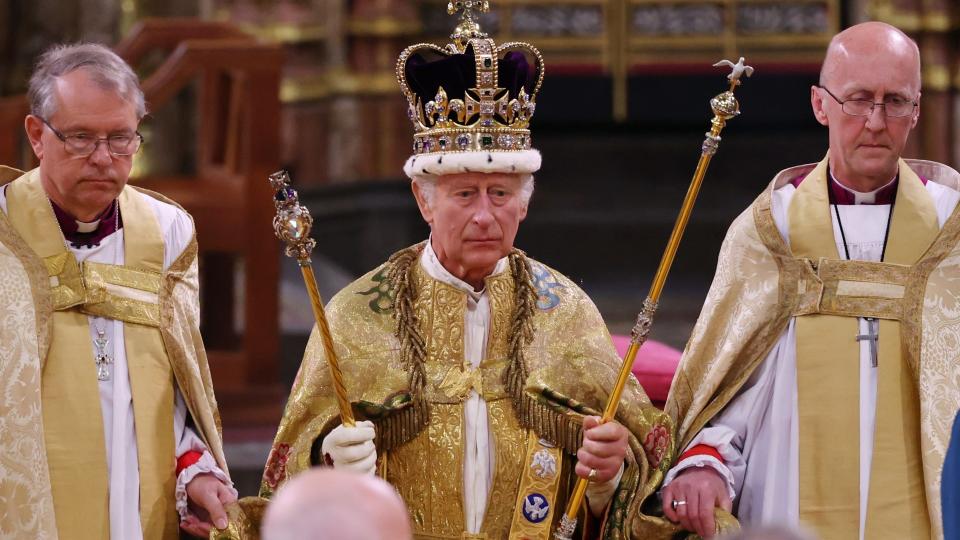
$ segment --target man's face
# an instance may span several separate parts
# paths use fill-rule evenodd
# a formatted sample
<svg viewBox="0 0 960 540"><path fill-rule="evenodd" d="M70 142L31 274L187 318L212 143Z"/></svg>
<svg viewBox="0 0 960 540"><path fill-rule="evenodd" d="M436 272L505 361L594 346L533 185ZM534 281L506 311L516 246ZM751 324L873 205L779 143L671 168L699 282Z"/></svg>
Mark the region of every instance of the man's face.
<svg viewBox="0 0 960 540"><path fill-rule="evenodd" d="M876 106L870 116L854 116L843 112L841 105L822 88L814 86L811 91L811 100L817 121L829 127L830 157L832 169L838 178L862 189L879 187L892 179L897 173L897 160L901 155L910 132L917 122L919 106L907 117L889 117L881 107ZM919 101L919 83L916 79L917 68L914 60L908 55L877 52L872 54L852 53L837 59L836 68L822 85L841 101L856 99L880 103L894 99Z"/></svg>
<svg viewBox="0 0 960 540"><path fill-rule="evenodd" d="M133 135L137 129L138 121L134 104L124 99L115 91L104 89L91 79L86 70L81 68L55 80L56 112L47 120L49 127L38 117L28 116L25 125L32 146L40 162L41 179L47 194L56 204L82 220L90 220L107 207L119 194L127 182L132 165L132 156L116 156L111 154L106 141L100 141L93 153L86 156L71 155L50 126L66 136L83 134L92 138L104 138L117 135Z"/></svg>
<svg viewBox="0 0 960 540"><path fill-rule="evenodd" d="M472 284L483 279L492 272L498 260L510 253L520 222L526 217L527 205L522 199L520 177L515 174L483 173L465 173L443 176L438 180L432 201L428 204L422 193L418 184L414 182L414 191L424 219L431 225L433 245L441 262L451 273Z"/></svg>

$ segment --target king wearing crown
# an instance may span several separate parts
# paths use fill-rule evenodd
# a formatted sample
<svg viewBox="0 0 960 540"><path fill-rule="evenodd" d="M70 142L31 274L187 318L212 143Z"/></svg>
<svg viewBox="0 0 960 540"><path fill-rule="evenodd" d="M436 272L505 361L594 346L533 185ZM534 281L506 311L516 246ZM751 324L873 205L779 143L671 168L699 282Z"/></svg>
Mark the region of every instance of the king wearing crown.
<svg viewBox="0 0 960 540"><path fill-rule="evenodd" d="M398 57L397 74L414 128L413 154L404 166L420 211L432 231L428 240L400 251L338 293L327 306L327 316L357 425L341 425L338 407L319 332L313 332L265 470L260 493L267 498L289 478L315 465L380 475L397 488L407 507L415 538L550 538L577 476L590 479L580 522L583 535L628 539L640 503L662 478L673 445L671 420L652 405L635 379L630 378L616 420L601 424L598 417L617 378L620 362L596 305L571 280L513 247L516 233L526 215L541 157L532 147L529 127L544 70L541 54L525 42L497 45L477 27L474 11L487 3L467 0L450 4L449 11L462 10L461 22L446 49L425 43L409 47Z"/></svg>

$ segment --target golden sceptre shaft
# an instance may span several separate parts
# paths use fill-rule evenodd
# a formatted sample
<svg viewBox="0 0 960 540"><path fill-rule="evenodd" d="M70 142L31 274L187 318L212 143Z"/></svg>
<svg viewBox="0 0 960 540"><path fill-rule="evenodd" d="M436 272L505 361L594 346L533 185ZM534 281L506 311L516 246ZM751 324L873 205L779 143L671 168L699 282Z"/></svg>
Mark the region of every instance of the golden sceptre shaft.
<svg viewBox="0 0 960 540"><path fill-rule="evenodd" d="M285 243L285 254L296 259L300 267L309 296L326 358L338 403L342 425L353 427L355 422L340 368L338 359L311 263L311 253L316 243L310 236L312 225L312 218L307 208L299 204L298 194L290 185L290 179L287 171L279 171L268 176L275 193L274 201L277 211L272 223L276 236Z"/></svg>
<svg viewBox="0 0 960 540"><path fill-rule="evenodd" d="M711 124L711 128L702 144L702 152L694 174L668 242L661 259L650 290L631 332L631 343L625 354L617 380L603 412L601 423L607 422L614 418L625 385L631 372L637 352L647 339L658 304L660 296L680 242L688 222L707 168L720 143L720 133L728 120L739 114L739 105L734 95L734 90L740 83L740 78L744 73L749 77L753 71L752 67L744 65L742 56L736 64L725 59L713 66L729 66L733 71L728 77L730 84L729 89L711 99L710 104L714 114ZM577 524L577 514L586 492L588 480L579 477L554 536L556 540L571 540Z"/></svg>

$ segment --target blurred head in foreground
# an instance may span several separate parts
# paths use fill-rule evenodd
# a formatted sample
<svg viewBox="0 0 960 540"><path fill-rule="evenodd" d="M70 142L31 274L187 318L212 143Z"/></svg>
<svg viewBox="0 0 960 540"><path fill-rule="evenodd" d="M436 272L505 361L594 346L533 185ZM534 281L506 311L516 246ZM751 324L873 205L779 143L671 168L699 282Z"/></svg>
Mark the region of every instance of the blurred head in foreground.
<svg viewBox="0 0 960 540"><path fill-rule="evenodd" d="M335 470L331 468L315 468L298 475L281 488L268 507L262 526L262 540L313 540L317 539L338 540L410 540L412 536L405 506L391 485L377 477Z"/></svg>
<svg viewBox="0 0 960 540"><path fill-rule="evenodd" d="M742 530L731 534L721 536L716 540L816 540L816 537L811 535L807 532L783 526L759 526L757 527L746 527Z"/></svg>

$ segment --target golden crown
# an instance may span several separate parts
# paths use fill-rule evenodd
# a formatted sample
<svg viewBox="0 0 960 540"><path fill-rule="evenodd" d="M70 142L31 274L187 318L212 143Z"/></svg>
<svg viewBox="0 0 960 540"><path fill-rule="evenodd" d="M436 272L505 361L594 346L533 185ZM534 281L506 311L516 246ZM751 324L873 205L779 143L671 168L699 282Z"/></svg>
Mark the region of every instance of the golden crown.
<svg viewBox="0 0 960 540"><path fill-rule="evenodd" d="M448 14L460 13L460 22L451 36L452 41L445 49L430 43L416 44L406 48L399 56L397 64L397 80L408 101L408 116L414 126L414 155L436 152L514 151L531 149L529 125L536 108L535 99L544 77L544 63L541 53L529 43L511 42L498 46L480 29L476 14L489 10L489 3L485 0L459 0L448 3Z"/></svg>

